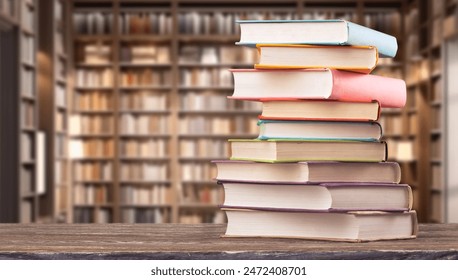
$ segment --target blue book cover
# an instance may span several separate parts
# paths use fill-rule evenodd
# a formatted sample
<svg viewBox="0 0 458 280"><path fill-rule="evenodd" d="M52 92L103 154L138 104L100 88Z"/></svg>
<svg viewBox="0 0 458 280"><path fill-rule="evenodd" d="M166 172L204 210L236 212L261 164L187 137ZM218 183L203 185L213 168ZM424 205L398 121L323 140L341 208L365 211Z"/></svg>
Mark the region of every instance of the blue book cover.
<svg viewBox="0 0 458 280"><path fill-rule="evenodd" d="M258 120L258 126L260 127L259 140L277 140L281 139L286 140L302 140L306 141L310 140L323 141L360 141L369 142L380 141L382 134L382 128L380 124L376 122L348 122L326 121L289 121L267 120Z"/></svg>
<svg viewBox="0 0 458 280"><path fill-rule="evenodd" d="M395 37L385 33L341 19L332 19L330 20L237 20L241 28L241 39L236 44L256 47L256 44L304 44L327 45L375 46L382 57L395 57L398 48L397 41Z"/></svg>

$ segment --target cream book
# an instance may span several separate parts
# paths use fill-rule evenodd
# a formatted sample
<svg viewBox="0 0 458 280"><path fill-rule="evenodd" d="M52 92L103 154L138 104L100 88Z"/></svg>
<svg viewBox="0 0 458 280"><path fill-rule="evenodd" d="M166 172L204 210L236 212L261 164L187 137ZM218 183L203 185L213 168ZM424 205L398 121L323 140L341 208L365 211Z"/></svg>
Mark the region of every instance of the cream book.
<svg viewBox="0 0 458 280"><path fill-rule="evenodd" d="M306 210L353 211L407 211L411 210L413 200L411 186L404 184L358 183L334 183L304 184L267 183L257 182L242 182L220 181L219 183L223 185L225 197L223 205L228 206L255 209L277 209Z"/></svg>
<svg viewBox="0 0 458 280"><path fill-rule="evenodd" d="M368 241L415 238L418 230L416 211L404 212L381 212L377 211L345 212L329 212L283 211L262 211L246 209L224 208L228 219L227 228L224 237L258 237L291 238L322 240L359 242Z"/></svg>
<svg viewBox="0 0 458 280"><path fill-rule="evenodd" d="M212 162L216 164L217 170L216 180L225 181L248 182L280 183L293 184L309 184L327 182L350 182L355 183L359 182L384 183L399 183L401 176L401 170L398 162L382 162L378 163L360 162L341 162L331 161L287 163L270 163L247 161L225 160L216 160Z"/></svg>
<svg viewBox="0 0 458 280"><path fill-rule="evenodd" d="M307 45L268 44L258 44L257 46L259 53L259 62L255 64L255 68L260 69L298 69L321 68L326 68L351 71L368 74L376 67L378 60L378 53L376 48L371 46L329 46Z"/></svg>
<svg viewBox="0 0 458 280"><path fill-rule="evenodd" d="M296 100L292 101L282 100L267 100L262 102L262 112L258 119L269 120L309 120L332 121L374 121L379 119L380 113L380 106L378 102L363 103L363 102L326 101L316 100Z"/></svg>

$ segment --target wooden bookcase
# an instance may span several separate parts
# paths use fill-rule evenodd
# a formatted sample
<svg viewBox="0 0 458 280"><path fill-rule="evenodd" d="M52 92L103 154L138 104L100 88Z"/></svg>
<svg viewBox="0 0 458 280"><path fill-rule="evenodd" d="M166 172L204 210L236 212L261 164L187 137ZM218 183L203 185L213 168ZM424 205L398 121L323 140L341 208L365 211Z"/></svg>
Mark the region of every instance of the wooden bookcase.
<svg viewBox="0 0 458 280"><path fill-rule="evenodd" d="M457 1L441 0L427 1L408 1L406 8L406 28L405 32L407 40L406 57L406 79L408 87L408 137L413 141L416 160L409 167L415 175L411 176L414 180L407 183L416 184L415 203L419 209L419 220L423 222L445 222L445 197L446 193L445 152L446 124L444 97L444 82L446 78L444 74L444 66L447 62L444 58L444 43L446 39L456 35L457 27Z"/></svg>
<svg viewBox="0 0 458 280"><path fill-rule="evenodd" d="M67 1L59 0L45 0L40 2L42 8L40 12L40 33L39 56L40 73L38 81L38 86L40 106L40 129L46 132L46 183L48 189L45 195L41 197L40 208L40 214L48 220L58 222L68 221L70 216L70 192L68 146L68 93L67 89L68 75L68 54L66 44L66 35L68 34L66 18Z"/></svg>
<svg viewBox="0 0 458 280"><path fill-rule="evenodd" d="M402 1L377 1L349 0L330 3L297 0L287 1L229 1L182 0L162 1L129 1L125 0L97 1L72 0L69 6L70 32L68 37L69 55L69 141L72 179L70 193L72 198L70 222L177 222L182 223L223 222L225 218L216 206L222 202L222 189L212 180L216 171L210 160L229 157L228 138L255 138L258 134L256 123L260 104L226 100L232 92L232 78L228 68L251 68L256 58L256 52L252 49L233 45L239 38L239 30L234 21L239 18L270 18L287 19L344 18L395 35L399 38L400 51L394 60L383 59L375 74L404 78L404 13L406 3ZM382 114L386 140L395 145L409 141L403 129L408 115L405 110L386 110ZM389 159L400 159L395 152Z"/></svg>
<svg viewBox="0 0 458 280"><path fill-rule="evenodd" d="M444 155L444 167L442 171L445 176L444 180L445 204L445 223L456 223L458 220L458 191L457 177L455 172L458 162L457 157L458 153L457 147L455 144L458 139L458 135L453 120L458 116L457 104L458 84L455 78L458 73L457 63L458 57L456 50L458 47L458 32L450 32L451 36L447 37L445 42L443 58L444 64L444 95L443 108L445 117L444 128L444 145L442 151ZM457 11L455 6L455 13Z"/></svg>
<svg viewBox="0 0 458 280"><path fill-rule="evenodd" d="M35 222L39 220L39 198L45 193L45 185L43 181L42 165L44 136L38 129L38 111L39 107L36 86L37 67L36 52L38 43L37 26L38 1L29 0L19 1L11 1L3 0L0 4L0 20L2 24L1 54L2 58L1 81L2 86L1 99L1 132L2 136L1 153L1 182L0 186L1 222L20 222L24 223Z"/></svg>

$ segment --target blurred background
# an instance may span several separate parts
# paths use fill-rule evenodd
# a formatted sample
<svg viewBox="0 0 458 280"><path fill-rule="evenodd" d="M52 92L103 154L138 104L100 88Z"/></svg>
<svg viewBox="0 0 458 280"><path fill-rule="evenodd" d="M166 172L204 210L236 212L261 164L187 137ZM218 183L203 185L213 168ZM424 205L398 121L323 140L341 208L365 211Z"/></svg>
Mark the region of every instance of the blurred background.
<svg viewBox="0 0 458 280"><path fill-rule="evenodd" d="M380 120L389 149L389 159L400 162L403 182L412 186L414 193L414 209L418 211L420 222L458 222L458 149L454 144L458 139L457 127L452 123L458 116L458 73L457 0L261 0L169 0L0 0L0 222L139 223L225 223L225 216L217 207L223 198L223 190L213 179L217 170L210 160L229 158L228 138L256 138L258 133L257 116L261 110L259 104L225 99L234 91L229 68L252 68L258 56L254 49L234 45L239 39L238 19L346 19L398 37L399 51L394 59L382 58L373 74L405 79L408 97L406 108L383 110Z"/></svg>

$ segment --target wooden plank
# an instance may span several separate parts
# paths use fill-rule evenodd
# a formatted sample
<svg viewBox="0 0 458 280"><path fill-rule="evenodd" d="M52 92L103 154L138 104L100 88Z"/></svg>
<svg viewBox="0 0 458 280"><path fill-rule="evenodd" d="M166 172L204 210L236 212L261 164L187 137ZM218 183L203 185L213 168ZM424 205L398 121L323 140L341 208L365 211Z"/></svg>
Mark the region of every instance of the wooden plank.
<svg viewBox="0 0 458 280"><path fill-rule="evenodd" d="M458 259L458 224L421 224L418 239L359 243L312 241L285 239L249 238L221 238L226 225L218 224L185 225L169 224L156 225L151 224L3 224L0 228L0 259Z"/></svg>

